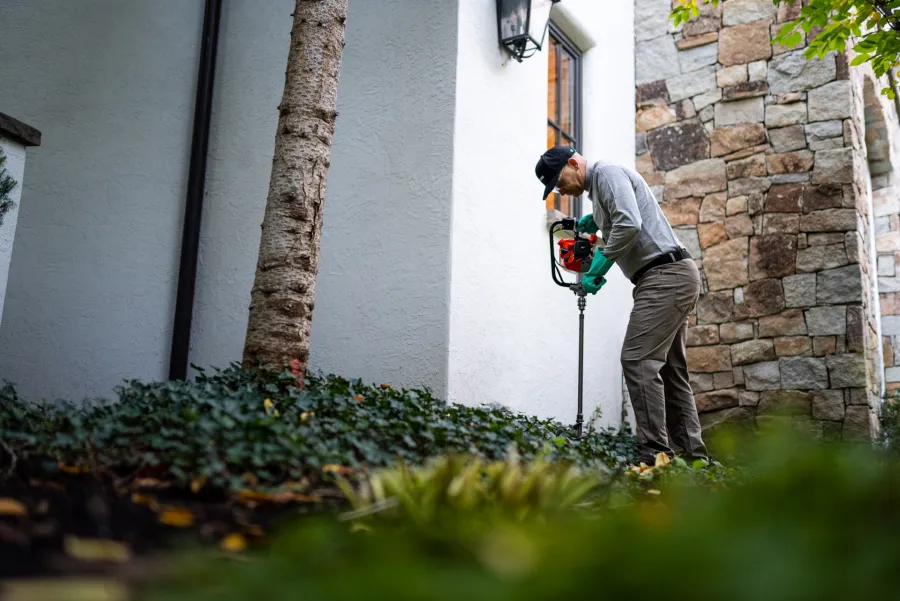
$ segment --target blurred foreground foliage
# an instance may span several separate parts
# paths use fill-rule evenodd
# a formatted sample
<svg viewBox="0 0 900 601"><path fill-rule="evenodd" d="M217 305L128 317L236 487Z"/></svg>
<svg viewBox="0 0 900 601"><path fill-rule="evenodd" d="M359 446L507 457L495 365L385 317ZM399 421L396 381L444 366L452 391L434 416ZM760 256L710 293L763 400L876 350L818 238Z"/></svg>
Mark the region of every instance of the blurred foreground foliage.
<svg viewBox="0 0 900 601"><path fill-rule="evenodd" d="M366 485L348 491L354 510L339 519L302 520L280 534L270 549L235 560L189 551L175 573L139 597L149 601L266 600L519 601L562 599L690 599L700 601L816 601L896 598L900 543L900 467L899 459L872 447L819 444L796 437L796 432L773 430L754 444L753 459L736 475L659 459L657 465L631 468L617 478L608 472L509 457L505 461L487 462L469 457L444 457L419 468L396 467L374 473Z"/></svg>

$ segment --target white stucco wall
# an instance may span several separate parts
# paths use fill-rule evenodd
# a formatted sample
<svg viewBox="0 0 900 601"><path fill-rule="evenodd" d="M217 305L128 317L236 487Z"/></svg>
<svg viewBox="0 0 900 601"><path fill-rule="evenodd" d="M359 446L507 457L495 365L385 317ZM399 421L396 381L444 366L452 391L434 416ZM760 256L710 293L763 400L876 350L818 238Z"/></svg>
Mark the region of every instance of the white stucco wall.
<svg viewBox="0 0 900 601"><path fill-rule="evenodd" d="M43 132L42 145L30 151L0 334L0 377L14 381L25 396L77 398L88 395L108 395L123 378L162 379L167 373L175 290L203 5L201 1L165 0L126 3L119 0L4 0L0 6L0 108Z"/></svg>
<svg viewBox="0 0 900 601"><path fill-rule="evenodd" d="M14 237L21 198L22 184L24 177L26 150L22 144L0 134L0 149L5 157L5 161L3 165L7 175L18 183L9 195L9 199L15 204L3 217L3 222L0 226L0 323L2 323L2 318L4 303L8 280L8 273L13 249Z"/></svg>
<svg viewBox="0 0 900 601"><path fill-rule="evenodd" d="M320 265L313 321L310 364L313 369L377 383L388 382L402 386L428 386L442 396L446 391L451 187L457 8L455 1L428 3L417 0L350 0L338 100L338 114L327 186ZM205 366L222 366L241 357L269 174L291 24L292 0L278 0L261 4L253 0L233 0L226 5L217 72L217 83L192 343L191 362Z"/></svg>
<svg viewBox="0 0 900 601"><path fill-rule="evenodd" d="M468 404L498 402L528 413L574 422L576 412L578 311L575 295L551 282L545 212L533 166L546 146L547 51L517 64L497 46L495 1L471 0L460 6L453 188L453 236L449 374L449 399ZM631 2L600 3L595 0L566 0L553 10L565 9L555 19L587 47L584 62L584 154L590 161L601 158L634 165L633 110L633 16ZM619 354L631 304L631 284L614 268L607 286L587 302L585 357L585 419L600 406L605 424L619 424L622 399ZM571 32L572 23L583 29Z"/></svg>

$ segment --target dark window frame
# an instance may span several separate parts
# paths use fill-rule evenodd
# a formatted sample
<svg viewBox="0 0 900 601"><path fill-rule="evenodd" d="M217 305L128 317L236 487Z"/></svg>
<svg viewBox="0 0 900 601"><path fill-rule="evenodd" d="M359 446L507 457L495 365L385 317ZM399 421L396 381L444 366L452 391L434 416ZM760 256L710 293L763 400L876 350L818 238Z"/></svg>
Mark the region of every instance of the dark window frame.
<svg viewBox="0 0 900 601"><path fill-rule="evenodd" d="M562 111L562 74L562 52L556 52L556 112L555 119L547 118L547 126L555 130L559 143L562 143L564 135L573 139L573 144L578 152L582 153L583 133L582 128L583 114L582 104L583 93L582 89L583 75L583 53L554 22L550 20L548 32L548 41L557 43L574 60L574 93L573 112L574 131L565 132L559 123ZM582 212L582 196L572 198L571 207L572 217L580 217ZM554 207L560 211L561 198L558 194L554 194Z"/></svg>

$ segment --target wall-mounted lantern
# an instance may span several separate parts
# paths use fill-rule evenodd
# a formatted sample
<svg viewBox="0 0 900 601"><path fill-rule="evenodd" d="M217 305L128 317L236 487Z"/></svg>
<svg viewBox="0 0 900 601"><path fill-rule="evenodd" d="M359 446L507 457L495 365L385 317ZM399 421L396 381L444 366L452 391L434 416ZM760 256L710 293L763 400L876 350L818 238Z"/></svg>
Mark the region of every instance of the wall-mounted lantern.
<svg viewBox="0 0 900 601"><path fill-rule="evenodd" d="M542 48L548 27L552 6L561 0L497 0L497 6L498 32L500 44L519 62L531 56Z"/></svg>

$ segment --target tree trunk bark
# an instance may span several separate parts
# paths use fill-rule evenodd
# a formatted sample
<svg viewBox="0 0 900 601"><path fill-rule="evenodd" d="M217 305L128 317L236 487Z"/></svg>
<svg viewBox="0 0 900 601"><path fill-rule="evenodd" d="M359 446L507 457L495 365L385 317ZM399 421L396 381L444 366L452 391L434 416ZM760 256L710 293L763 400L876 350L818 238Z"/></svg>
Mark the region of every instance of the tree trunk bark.
<svg viewBox="0 0 900 601"><path fill-rule="evenodd" d="M344 40L348 0L296 0L282 101L279 107L279 117L268 196L262 227L257 267L251 298L243 358L243 366L281 370L294 361L294 372L302 378L306 371L318 265L323 211L330 152L336 117L336 101Z"/></svg>

